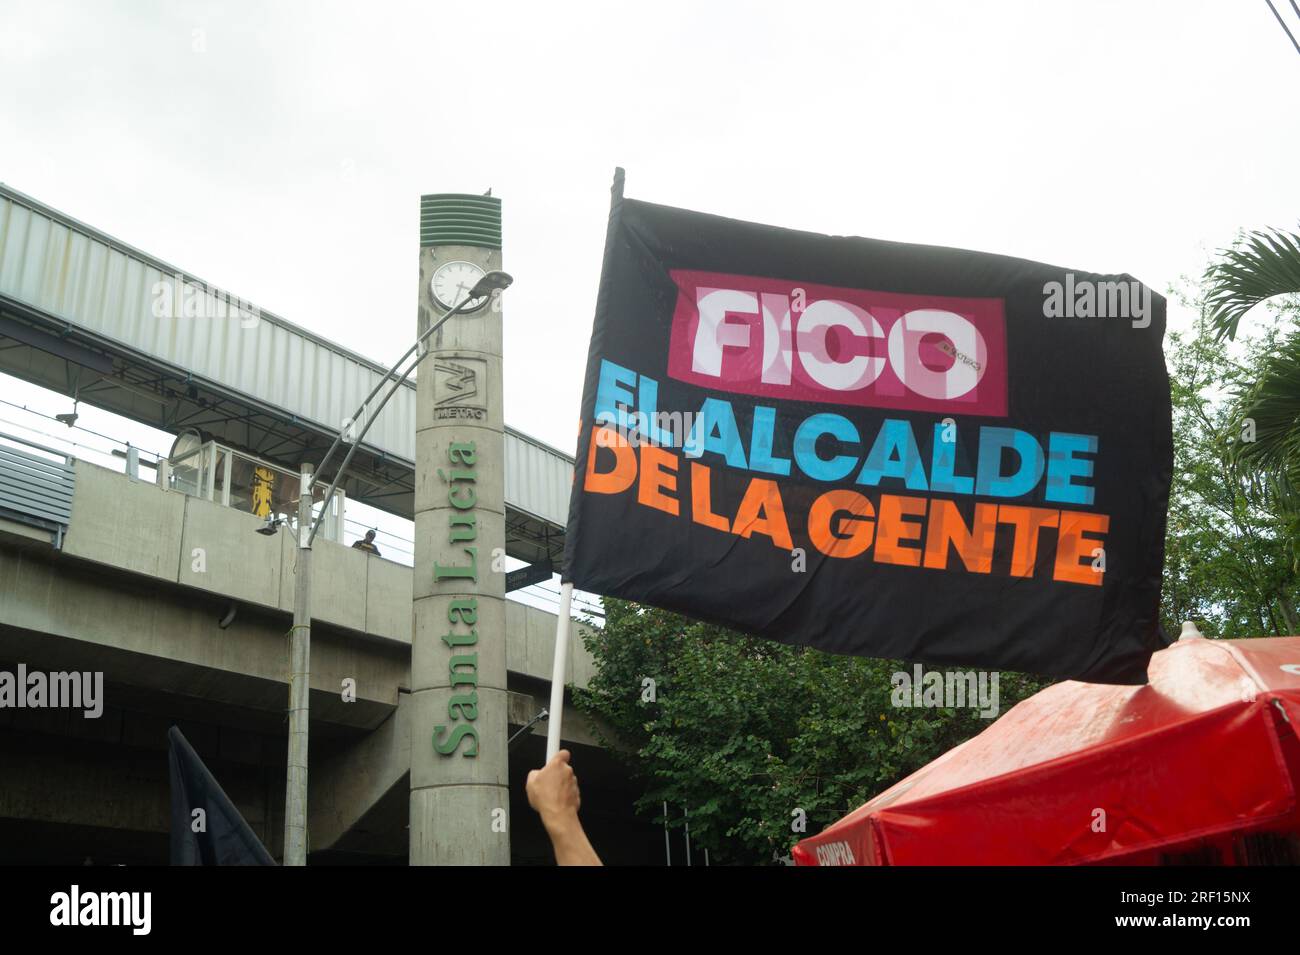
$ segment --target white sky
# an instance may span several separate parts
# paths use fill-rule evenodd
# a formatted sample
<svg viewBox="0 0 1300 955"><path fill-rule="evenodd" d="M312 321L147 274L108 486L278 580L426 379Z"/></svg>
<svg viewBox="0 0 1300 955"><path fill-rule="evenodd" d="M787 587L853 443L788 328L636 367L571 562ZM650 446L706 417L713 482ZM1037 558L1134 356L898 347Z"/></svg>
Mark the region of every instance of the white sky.
<svg viewBox="0 0 1300 955"><path fill-rule="evenodd" d="M1299 56L1262 0L1115 2L636 3L115 3L6 0L0 8L0 180L309 329L387 364L415 337L418 196L430 192L487 190L503 199L505 266L517 279L506 300L506 418L514 426L571 452L614 165L626 166L628 196L783 226L1001 252L1099 272L1129 272L1158 290L1201 268L1241 227L1295 226L1300 204ZM1300 18L1279 3L1298 35Z"/></svg>

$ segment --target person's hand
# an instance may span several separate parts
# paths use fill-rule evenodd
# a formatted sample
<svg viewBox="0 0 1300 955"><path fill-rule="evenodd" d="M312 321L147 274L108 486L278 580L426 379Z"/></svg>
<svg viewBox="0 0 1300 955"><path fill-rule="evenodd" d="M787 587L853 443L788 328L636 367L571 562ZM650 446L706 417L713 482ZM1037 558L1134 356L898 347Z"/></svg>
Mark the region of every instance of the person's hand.
<svg viewBox="0 0 1300 955"><path fill-rule="evenodd" d="M576 774L569 763L570 751L561 749L541 770L532 770L527 777L526 790L529 803L539 815L554 848L557 864L564 866L586 865L599 866L601 861L590 844L578 818L578 812L581 802Z"/></svg>
<svg viewBox="0 0 1300 955"><path fill-rule="evenodd" d="M527 779L526 790L529 803L539 815L548 829L556 825L576 819L580 803L580 794L576 775L569 763L570 752L562 748L541 770L531 770Z"/></svg>

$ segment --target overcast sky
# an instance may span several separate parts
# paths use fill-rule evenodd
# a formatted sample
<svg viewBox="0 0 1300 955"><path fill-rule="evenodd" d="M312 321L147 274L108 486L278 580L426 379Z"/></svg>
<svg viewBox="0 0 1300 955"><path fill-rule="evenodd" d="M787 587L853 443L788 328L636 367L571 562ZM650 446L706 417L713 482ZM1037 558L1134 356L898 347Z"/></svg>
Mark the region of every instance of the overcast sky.
<svg viewBox="0 0 1300 955"><path fill-rule="evenodd" d="M492 192L503 199L505 266L517 279L506 300L506 419L512 425L571 452L601 256L612 171L622 164L631 197L796 228L972 248L1099 272L1129 272L1161 292L1245 227L1295 226L1300 210L1300 132L1296 111L1300 58L1263 0L1204 2L860 2L446 3L4 2L0 7L0 181L339 343L389 364L415 336L418 198L426 192ZM1296 33L1300 20L1280 2Z"/></svg>

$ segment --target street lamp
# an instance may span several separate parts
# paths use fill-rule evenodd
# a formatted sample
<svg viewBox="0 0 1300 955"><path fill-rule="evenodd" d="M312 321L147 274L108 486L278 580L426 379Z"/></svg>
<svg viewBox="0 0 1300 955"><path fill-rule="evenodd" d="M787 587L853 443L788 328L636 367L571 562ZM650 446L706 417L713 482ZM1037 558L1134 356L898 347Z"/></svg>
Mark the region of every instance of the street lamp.
<svg viewBox="0 0 1300 955"><path fill-rule="evenodd" d="M308 787L308 740L310 649L310 559L312 543L351 460L379 413L428 353L423 347L428 339L449 320L478 299L500 293L512 284L514 278L504 271L492 270L483 275L460 301L427 329L389 370L363 402L351 420L355 422L365 416L365 425L351 442L350 448L323 497L321 514L312 520L312 489L315 483L312 465L306 463L301 466L293 624L290 633L290 672L289 737L286 797L284 865L306 865L306 822ZM374 410L367 416L367 406L413 354L415 358L396 381ZM320 464L322 471L344 438L339 432ZM267 534L267 527L258 531Z"/></svg>
<svg viewBox="0 0 1300 955"><path fill-rule="evenodd" d="M471 302L504 290L513 283L513 277L504 271L494 270L484 274L460 302L422 334L380 382L365 400L353 418L354 422L365 413L366 407L397 369L412 354L420 351L421 347L439 328ZM380 403L352 444L332 483L325 493L321 517L312 527L305 546L310 547L333 494L351 459L379 412L427 353L426 351L419 354ZM340 431L321 463L322 470L343 438Z"/></svg>

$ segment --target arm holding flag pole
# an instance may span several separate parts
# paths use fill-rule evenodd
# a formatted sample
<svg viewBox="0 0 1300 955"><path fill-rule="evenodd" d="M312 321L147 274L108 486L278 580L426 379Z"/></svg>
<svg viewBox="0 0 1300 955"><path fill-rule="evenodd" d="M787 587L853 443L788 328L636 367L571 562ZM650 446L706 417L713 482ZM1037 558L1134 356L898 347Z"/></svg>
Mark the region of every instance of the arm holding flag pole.
<svg viewBox="0 0 1300 955"><path fill-rule="evenodd" d="M577 778L569 762L570 754L568 750L562 750L540 770L532 770L529 774L526 787L529 803L539 815L554 849L557 866L599 866L603 864L590 843L578 817L580 796Z"/></svg>
<svg viewBox="0 0 1300 955"><path fill-rule="evenodd" d="M530 772L527 783L529 803L538 812L552 842L558 865L601 865L600 860L588 841L577 816L579 803L577 781L569 762L569 751L560 749L564 698L571 626L571 609L573 581L561 576L561 596L556 628L547 734L546 763L542 769ZM611 204L605 254L607 267L623 199L625 171L620 167L615 169L611 192ZM608 294L609 269L604 267L597 297L597 314L601 314L603 298ZM576 460L584 460L590 438L590 430L580 432ZM568 531L573 532L573 518L571 512ZM569 549L566 543L565 564L567 569Z"/></svg>
<svg viewBox="0 0 1300 955"><path fill-rule="evenodd" d="M546 763L543 768L529 772L526 787L529 803L539 815L554 849L557 866L601 866L602 862L589 841L578 817L580 799L577 777L569 763L570 751L560 749L561 728L571 623L570 613L573 584L567 581L561 585L561 603L557 621L547 739Z"/></svg>

